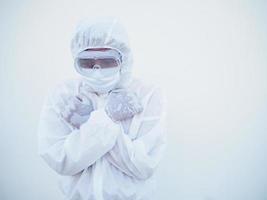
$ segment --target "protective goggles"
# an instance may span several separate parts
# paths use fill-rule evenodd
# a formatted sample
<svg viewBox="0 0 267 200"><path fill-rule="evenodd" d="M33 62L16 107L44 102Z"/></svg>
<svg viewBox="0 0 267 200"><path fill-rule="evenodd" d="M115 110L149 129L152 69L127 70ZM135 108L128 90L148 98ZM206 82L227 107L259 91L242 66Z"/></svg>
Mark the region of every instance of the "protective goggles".
<svg viewBox="0 0 267 200"><path fill-rule="evenodd" d="M108 68L112 68L120 66L122 59L120 54L118 51L111 49L110 50L102 51L84 51L80 53L76 59L76 63L78 67L85 69L90 69L101 68L103 69Z"/></svg>

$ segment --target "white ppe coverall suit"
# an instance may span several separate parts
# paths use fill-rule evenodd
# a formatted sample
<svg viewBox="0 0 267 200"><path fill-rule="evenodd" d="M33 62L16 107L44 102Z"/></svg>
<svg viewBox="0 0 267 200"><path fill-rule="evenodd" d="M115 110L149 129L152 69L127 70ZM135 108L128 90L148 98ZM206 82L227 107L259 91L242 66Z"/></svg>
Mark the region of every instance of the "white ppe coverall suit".
<svg viewBox="0 0 267 200"><path fill-rule="evenodd" d="M58 85L47 95L41 114L38 131L38 153L51 168L59 174L59 179L58 184L66 200L146 200L153 199L152 195L155 191L155 180L154 173L159 164L165 149L166 142L164 126L164 99L160 88L152 84L145 83L138 79L131 76L132 59L127 37L123 28L119 23L112 19L96 23L82 22L77 28L72 40L71 47L73 57L83 50L88 48L101 47L107 47L119 50L123 56L121 66L120 80L114 88L121 88L135 93L143 107L143 111L135 115L131 118L115 123L106 113L104 109L108 98L108 93L99 94L88 85L84 77L67 80ZM67 99L71 96L77 95L82 92L88 96L93 103L94 108L89 117L79 128L73 126L63 119L60 113L67 103Z"/></svg>

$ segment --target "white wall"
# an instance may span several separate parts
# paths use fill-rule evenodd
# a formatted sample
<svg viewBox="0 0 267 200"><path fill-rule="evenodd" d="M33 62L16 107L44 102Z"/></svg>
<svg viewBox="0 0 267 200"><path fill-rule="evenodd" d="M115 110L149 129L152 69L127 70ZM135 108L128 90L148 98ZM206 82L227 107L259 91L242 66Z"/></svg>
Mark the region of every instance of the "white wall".
<svg viewBox="0 0 267 200"><path fill-rule="evenodd" d="M0 2L0 71L0 88L1 92L0 117L1 130L0 149L0 200L63 199L56 185L56 174L37 156L37 139L36 130L41 107L48 89L64 79L75 76L69 46L71 34L77 21L85 16L118 16L128 29L135 58L134 71L135 75L148 80L157 82L164 90L168 103L168 137L169 145L164 159L157 173L160 190L158 190L158 200L262 200L267 199L267 164L266 160L267 140L267 41L266 37L267 29L266 2L258 0L244 1L231 0L225 1L140 1L107 1L93 0L59 1L8 0Z"/></svg>

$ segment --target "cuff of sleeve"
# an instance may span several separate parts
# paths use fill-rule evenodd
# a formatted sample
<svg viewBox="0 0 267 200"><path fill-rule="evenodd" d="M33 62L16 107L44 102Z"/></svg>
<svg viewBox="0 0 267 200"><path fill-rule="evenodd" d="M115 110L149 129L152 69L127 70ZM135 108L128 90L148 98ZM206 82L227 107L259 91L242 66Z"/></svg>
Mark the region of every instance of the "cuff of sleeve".
<svg viewBox="0 0 267 200"><path fill-rule="evenodd" d="M99 140L105 144L109 141L113 141L118 136L121 131L121 129L120 124L118 124L112 121L106 113L104 109L102 108L91 112L91 115L88 121L82 125L80 129L81 129L82 132L88 132L92 136L93 136L100 139Z"/></svg>
<svg viewBox="0 0 267 200"><path fill-rule="evenodd" d="M119 124L113 121L107 114L104 108L99 108L101 109L98 109L92 112L91 113L92 120L96 122L100 122L104 124L113 125L113 124L117 126L119 126Z"/></svg>

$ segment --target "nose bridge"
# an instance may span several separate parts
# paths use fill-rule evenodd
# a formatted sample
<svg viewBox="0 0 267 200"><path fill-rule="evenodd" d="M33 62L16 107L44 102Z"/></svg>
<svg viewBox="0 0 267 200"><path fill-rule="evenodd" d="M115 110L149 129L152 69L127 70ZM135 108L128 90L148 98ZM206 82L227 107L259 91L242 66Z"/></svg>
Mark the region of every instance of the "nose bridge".
<svg viewBox="0 0 267 200"><path fill-rule="evenodd" d="M95 63L93 67L94 70L98 70L96 69L100 70L101 68L101 66L99 64Z"/></svg>

